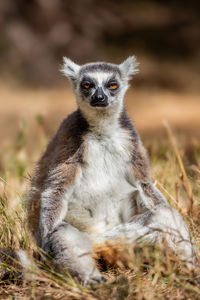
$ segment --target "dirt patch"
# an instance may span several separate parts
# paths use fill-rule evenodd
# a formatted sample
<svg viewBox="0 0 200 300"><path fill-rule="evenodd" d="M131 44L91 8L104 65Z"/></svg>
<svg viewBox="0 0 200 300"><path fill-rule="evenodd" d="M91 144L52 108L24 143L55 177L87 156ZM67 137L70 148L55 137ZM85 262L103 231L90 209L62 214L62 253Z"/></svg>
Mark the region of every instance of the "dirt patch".
<svg viewBox="0 0 200 300"><path fill-rule="evenodd" d="M128 112L143 137L150 137L154 135L162 135L165 131L162 124L163 120L167 120L171 126L179 132L189 136L200 137L200 100L198 95L192 94L184 94L162 91L145 91L130 89L126 97L126 104ZM21 121L32 125L38 118L42 118L46 132L49 136L53 133L63 118L76 109L75 98L70 88L62 89L23 89L7 87L0 87L0 103L1 107L0 114L0 138L3 142L15 136L20 127Z"/></svg>

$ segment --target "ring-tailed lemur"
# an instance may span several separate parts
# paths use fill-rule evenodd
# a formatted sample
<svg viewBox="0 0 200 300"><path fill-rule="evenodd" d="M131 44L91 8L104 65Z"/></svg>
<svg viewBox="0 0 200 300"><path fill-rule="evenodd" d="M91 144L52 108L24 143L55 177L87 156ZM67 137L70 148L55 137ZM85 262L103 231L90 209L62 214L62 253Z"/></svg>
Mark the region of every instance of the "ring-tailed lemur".
<svg viewBox="0 0 200 300"><path fill-rule="evenodd" d="M96 267L92 255L93 246L99 242L116 240L123 236L131 243L140 237L149 242L161 240L164 236L169 246L183 259L190 263L194 263L194 255L187 226L179 213L168 204L164 197L152 182L148 159L136 129L130 120L124 107L124 96L128 88L130 79L137 71L137 63L134 57L130 57L119 65L101 62L89 63L81 66L76 64L69 59L65 57L62 72L71 80L76 97L78 109L63 121L39 162L33 179L27 203L30 223L32 231L39 246L52 255L59 264L80 277L83 282L97 282L104 279Z"/></svg>

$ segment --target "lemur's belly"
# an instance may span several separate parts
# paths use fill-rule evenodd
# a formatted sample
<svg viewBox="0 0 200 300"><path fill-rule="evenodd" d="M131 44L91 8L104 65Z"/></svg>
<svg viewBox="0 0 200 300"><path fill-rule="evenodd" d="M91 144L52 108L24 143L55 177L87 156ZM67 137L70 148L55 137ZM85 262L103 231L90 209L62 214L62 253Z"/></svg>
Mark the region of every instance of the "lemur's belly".
<svg viewBox="0 0 200 300"><path fill-rule="evenodd" d="M64 220L81 230L90 233L102 233L123 222L128 221L132 214L133 210L133 195L136 188L128 181L131 171L130 158L131 154L129 150L129 141L125 133L117 132L110 138L98 139L93 136L89 136L87 141L88 149L87 161L81 171L81 173L74 186L72 191L66 195L66 200L68 203L68 212Z"/></svg>
<svg viewBox="0 0 200 300"><path fill-rule="evenodd" d="M106 175L104 179L108 181L101 185L99 182L92 181L90 186L81 180L72 194L68 206L68 212L66 216L65 220L69 223L83 231L90 233L99 233L104 232L109 229L123 222L126 222L131 217L133 204L132 201L134 190L134 188L127 183L122 177L120 181L115 178L110 178L110 181Z"/></svg>

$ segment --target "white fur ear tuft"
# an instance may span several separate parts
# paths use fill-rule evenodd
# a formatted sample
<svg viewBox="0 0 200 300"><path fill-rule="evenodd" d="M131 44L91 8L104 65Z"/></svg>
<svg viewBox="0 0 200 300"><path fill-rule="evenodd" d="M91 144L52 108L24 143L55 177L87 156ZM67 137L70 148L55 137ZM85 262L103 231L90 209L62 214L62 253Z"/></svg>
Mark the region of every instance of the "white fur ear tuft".
<svg viewBox="0 0 200 300"><path fill-rule="evenodd" d="M72 80L75 80L80 69L80 66L72 61L72 60L66 57L63 58L64 62L63 67L62 66L61 72L67 77Z"/></svg>
<svg viewBox="0 0 200 300"><path fill-rule="evenodd" d="M134 74L138 73L139 71L139 69L137 68L139 64L137 61L135 56L131 56L127 58L124 62L119 65L119 67L124 77L128 80L130 80Z"/></svg>

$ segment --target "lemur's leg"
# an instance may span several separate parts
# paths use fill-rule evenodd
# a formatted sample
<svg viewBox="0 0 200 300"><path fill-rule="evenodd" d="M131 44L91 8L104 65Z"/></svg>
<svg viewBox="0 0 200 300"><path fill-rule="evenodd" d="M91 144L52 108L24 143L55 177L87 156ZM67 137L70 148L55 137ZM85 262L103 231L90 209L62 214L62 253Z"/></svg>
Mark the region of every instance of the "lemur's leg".
<svg viewBox="0 0 200 300"><path fill-rule="evenodd" d="M164 237L169 247L179 256L181 260L187 261L188 265L193 265L195 261L194 253L193 248L191 244L189 233L187 226L182 217L176 210L168 206L159 205L154 207L154 208L143 213L135 216L130 221L129 223L120 224L111 230L105 233L103 237L105 240L109 240L116 239L120 237L124 237L127 241L132 242L136 241L141 238L144 242L161 242Z"/></svg>
<svg viewBox="0 0 200 300"><path fill-rule="evenodd" d="M73 276L78 276L84 284L89 283L97 283L101 281L106 281L105 277L101 275L96 266L93 258L92 257L92 245L90 240L90 236L86 233L80 231L71 225L63 222L56 227L49 237L45 247L45 251L46 251L55 259L59 266L65 269Z"/></svg>

